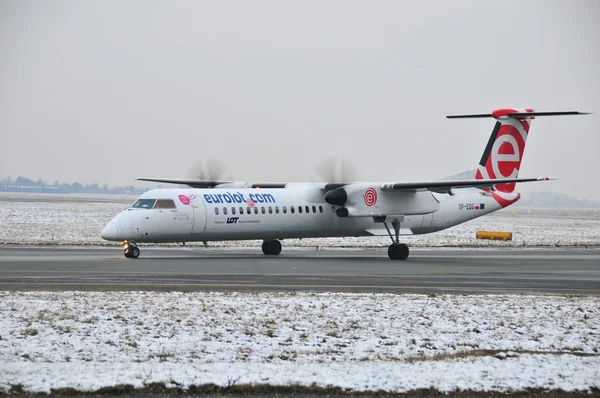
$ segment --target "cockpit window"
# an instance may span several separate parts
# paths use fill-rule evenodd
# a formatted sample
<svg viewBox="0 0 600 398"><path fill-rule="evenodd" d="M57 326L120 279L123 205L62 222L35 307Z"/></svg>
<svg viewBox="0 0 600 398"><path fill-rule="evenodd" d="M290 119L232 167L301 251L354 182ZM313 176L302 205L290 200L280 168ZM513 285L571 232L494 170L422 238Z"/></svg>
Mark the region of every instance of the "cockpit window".
<svg viewBox="0 0 600 398"><path fill-rule="evenodd" d="M149 209L153 208L154 205L156 201L156 199L139 199L133 206L133 208L142 208Z"/></svg>
<svg viewBox="0 0 600 398"><path fill-rule="evenodd" d="M164 209L175 209L176 207L174 201L170 199L158 199L155 204L153 208Z"/></svg>

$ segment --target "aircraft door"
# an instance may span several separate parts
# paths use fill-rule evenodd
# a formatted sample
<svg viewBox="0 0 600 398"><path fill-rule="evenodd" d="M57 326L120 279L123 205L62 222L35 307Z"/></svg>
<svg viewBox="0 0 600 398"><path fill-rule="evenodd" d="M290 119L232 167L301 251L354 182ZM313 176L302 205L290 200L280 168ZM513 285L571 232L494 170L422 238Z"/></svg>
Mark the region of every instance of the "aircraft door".
<svg viewBox="0 0 600 398"><path fill-rule="evenodd" d="M193 203L194 222L193 223L192 234L200 234L204 233L206 228L207 222L207 218L206 207L202 199L198 197L189 197L192 199L191 203Z"/></svg>

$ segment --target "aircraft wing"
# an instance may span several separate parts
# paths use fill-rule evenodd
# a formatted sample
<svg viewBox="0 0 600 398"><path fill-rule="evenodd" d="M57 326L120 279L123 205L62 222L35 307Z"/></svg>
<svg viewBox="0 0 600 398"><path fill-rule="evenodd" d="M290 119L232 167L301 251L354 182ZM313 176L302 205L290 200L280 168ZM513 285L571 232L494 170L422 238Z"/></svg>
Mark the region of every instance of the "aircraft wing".
<svg viewBox="0 0 600 398"><path fill-rule="evenodd" d="M495 185L514 183L555 180L557 178L549 177L539 177L537 178L520 178L498 179L478 179L460 180L443 180L416 182L385 183L381 187L381 191L400 192L413 192L421 190L427 190L439 193L449 193L452 189L467 188L476 188L493 190Z"/></svg>
<svg viewBox="0 0 600 398"><path fill-rule="evenodd" d="M153 182L173 184L186 185L195 188L211 188L221 184L229 183L232 181L215 181L207 180L185 179L161 178L138 177L136 180Z"/></svg>
<svg viewBox="0 0 600 398"><path fill-rule="evenodd" d="M382 191L397 192L415 192L421 190L427 190L440 193L449 193L452 189L467 188L494 189L494 185L510 183L517 183L537 181L544 181L557 179L550 177L539 177L537 178L490 179L486 180L478 180L474 179L464 180L443 180L416 182L384 183L381 187ZM237 183L233 181L222 181L168 178L139 177L135 180L163 183L185 185L195 188L213 188L220 185ZM245 186L253 188L285 188L287 183L256 183L241 183ZM327 189L347 185L345 184L327 184Z"/></svg>
<svg viewBox="0 0 600 398"><path fill-rule="evenodd" d="M229 184L236 184L236 186L250 188L285 188L288 183L268 182L261 183L259 182L249 183L237 181L211 180L181 179L169 178L139 177L135 180L172 184L187 185L193 188L214 188L219 186Z"/></svg>

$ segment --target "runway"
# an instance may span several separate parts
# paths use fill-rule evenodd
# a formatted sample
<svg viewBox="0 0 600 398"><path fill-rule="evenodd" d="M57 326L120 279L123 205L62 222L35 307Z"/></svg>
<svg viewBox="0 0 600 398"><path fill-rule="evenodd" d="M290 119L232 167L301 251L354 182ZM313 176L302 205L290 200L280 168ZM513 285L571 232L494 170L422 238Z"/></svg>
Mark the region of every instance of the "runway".
<svg viewBox="0 0 600 398"><path fill-rule="evenodd" d="M77 248L16 246L0 248L0 290L96 290L101 291L122 290L177 291L215 290L222 291L317 291L350 292L424 293L431 294L454 293L471 294L496 293L600 295L600 250L570 249L519 250L455 249L413 249L408 261L390 261L384 249L334 249L324 250L284 248L282 255L274 257L263 255L258 248L186 248L182 247L142 248L142 256L135 260L123 258L121 248L81 247Z"/></svg>

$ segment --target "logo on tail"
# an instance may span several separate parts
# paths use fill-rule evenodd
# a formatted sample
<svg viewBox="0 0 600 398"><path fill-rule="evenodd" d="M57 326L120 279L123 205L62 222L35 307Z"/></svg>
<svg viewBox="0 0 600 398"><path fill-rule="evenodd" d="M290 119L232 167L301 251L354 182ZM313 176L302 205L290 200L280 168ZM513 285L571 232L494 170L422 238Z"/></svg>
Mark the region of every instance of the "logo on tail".
<svg viewBox="0 0 600 398"><path fill-rule="evenodd" d="M532 109L519 110L515 109L498 109L491 114L497 121L481 159L476 174L476 179L494 179L517 178L524 152L532 117L523 116L517 117L509 116L510 113L531 113ZM515 192L515 183L496 185L496 191L488 191L501 206L505 207L519 200L521 195Z"/></svg>

